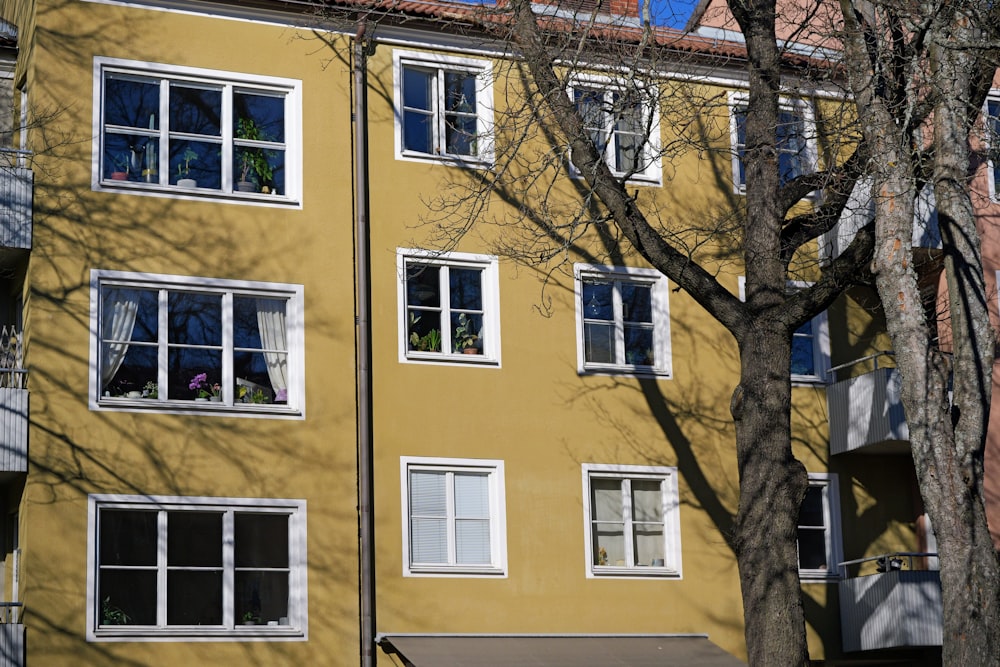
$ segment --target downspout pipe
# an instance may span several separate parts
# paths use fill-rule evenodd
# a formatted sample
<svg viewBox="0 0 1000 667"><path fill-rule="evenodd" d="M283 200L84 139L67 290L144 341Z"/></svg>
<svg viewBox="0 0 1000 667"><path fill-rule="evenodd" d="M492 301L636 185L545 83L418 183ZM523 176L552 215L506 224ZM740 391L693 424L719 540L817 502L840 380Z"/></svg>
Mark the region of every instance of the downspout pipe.
<svg viewBox="0 0 1000 667"><path fill-rule="evenodd" d="M363 18L359 23L352 45L354 157L355 213L356 329L358 478L360 654L362 667L375 667L375 613L373 501L371 351L370 308L371 300L370 281L369 175L367 123L367 61L369 45L365 35L367 26Z"/></svg>

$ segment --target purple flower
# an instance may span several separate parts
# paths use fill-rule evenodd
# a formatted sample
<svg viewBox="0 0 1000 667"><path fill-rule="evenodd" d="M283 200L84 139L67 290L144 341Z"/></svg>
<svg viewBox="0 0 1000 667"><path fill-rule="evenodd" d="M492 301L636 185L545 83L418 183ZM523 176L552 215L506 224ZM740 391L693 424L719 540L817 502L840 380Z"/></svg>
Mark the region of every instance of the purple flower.
<svg viewBox="0 0 1000 667"><path fill-rule="evenodd" d="M189 384L189 389L194 390L200 389L203 385L207 384L207 373L201 373L194 376L191 380Z"/></svg>
<svg viewBox="0 0 1000 667"><path fill-rule="evenodd" d="M275 395L275 401L287 401L287 389L278 389Z"/></svg>

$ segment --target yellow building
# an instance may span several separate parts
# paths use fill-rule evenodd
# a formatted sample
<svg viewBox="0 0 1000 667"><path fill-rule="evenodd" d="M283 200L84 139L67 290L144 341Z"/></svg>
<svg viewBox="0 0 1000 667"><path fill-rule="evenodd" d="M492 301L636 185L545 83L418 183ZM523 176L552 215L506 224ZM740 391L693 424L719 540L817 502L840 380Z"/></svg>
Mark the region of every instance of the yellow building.
<svg viewBox="0 0 1000 667"><path fill-rule="evenodd" d="M2 176L28 186L5 200L4 226L27 225L29 242L4 242L2 353L17 360L4 366L5 443L15 454L4 475L6 625L2 641L13 663L44 665L180 664L395 665L492 664L487 657L570 656L580 664L603 664L602 655L645 665L665 655L694 664L737 664L746 657L738 574L727 535L739 498L730 399L739 371L737 349L721 325L623 244L590 228L564 245L538 242L579 196L579 175L530 124L508 158L524 96L516 66L499 43L466 28L461 7L424 3L368 7L366 29L358 29L358 2L338 4L323 18L295 3L7 1L0 5L17 41L11 70L12 166ZM844 560L917 549L911 470L894 458L830 458L829 370L871 351L881 325L860 291L804 327L795 341L793 439L811 478L799 534L800 568L812 658L834 664L864 657L842 645L838 586ZM738 211L742 194L741 121L746 99L736 46L691 40L687 57L649 90L695 91L704 150L674 150L690 127L677 122L680 106L632 105L627 120L603 110L618 107L616 71L590 67L573 80L570 93L643 206L668 224ZM788 169L805 169L831 158L809 137L836 99L792 96L786 102ZM742 293L742 270L724 235L699 242L698 250L734 296ZM487 181L505 158L528 194L549 187L553 198L526 200ZM823 253L819 247L795 265L805 281ZM633 8L613 20L635 24ZM923 660L920 650L889 657Z"/></svg>

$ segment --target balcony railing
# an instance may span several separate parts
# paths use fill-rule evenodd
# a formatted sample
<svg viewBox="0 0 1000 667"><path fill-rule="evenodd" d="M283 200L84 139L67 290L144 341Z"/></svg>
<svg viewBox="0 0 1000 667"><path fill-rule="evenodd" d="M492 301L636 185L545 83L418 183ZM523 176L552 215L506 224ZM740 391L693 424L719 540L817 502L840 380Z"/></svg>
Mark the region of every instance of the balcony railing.
<svg viewBox="0 0 1000 667"><path fill-rule="evenodd" d="M878 359L890 353L880 352L830 370L834 372L862 362L870 361L874 362L874 370L831 384L827 390L828 413L830 422L830 453L834 455L859 450L869 453L896 453L909 451L909 433L901 398L901 380L896 368L878 368Z"/></svg>
<svg viewBox="0 0 1000 667"><path fill-rule="evenodd" d="M27 373L23 363L23 349L21 334L13 326L3 324L0 328L0 472L27 472L28 412L29 397L26 382Z"/></svg>
<svg viewBox="0 0 1000 667"><path fill-rule="evenodd" d="M0 248L31 250L32 244L33 171L25 165L26 152L0 148Z"/></svg>
<svg viewBox="0 0 1000 667"><path fill-rule="evenodd" d="M0 667L25 667L25 627L21 621L22 603L16 602L2 602L0 606Z"/></svg>
<svg viewBox="0 0 1000 667"><path fill-rule="evenodd" d="M877 571L868 575L842 579L839 583L839 595L843 651L848 652L893 648L928 646L940 646L942 642L942 611L940 573L933 570L913 570L912 566L922 559L935 558L937 554L901 552L840 563L842 570L879 563Z"/></svg>

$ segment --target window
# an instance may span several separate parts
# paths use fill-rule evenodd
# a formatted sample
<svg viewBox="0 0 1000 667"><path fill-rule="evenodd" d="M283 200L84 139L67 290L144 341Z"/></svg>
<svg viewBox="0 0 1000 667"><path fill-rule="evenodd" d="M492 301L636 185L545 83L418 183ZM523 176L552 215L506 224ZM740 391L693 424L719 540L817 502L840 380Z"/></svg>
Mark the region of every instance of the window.
<svg viewBox="0 0 1000 667"><path fill-rule="evenodd" d="M249 636L302 641L307 638L306 532L306 501L290 500L91 495L88 501L88 641L155 638L236 639Z"/></svg>
<svg viewBox="0 0 1000 667"><path fill-rule="evenodd" d="M492 76L489 61L439 56L432 54L396 50L394 54L395 94L397 103L396 126L396 151L398 156L410 159L432 159L467 163L488 162L492 159L489 138L492 128Z"/></svg>
<svg viewBox="0 0 1000 667"><path fill-rule="evenodd" d="M641 375L670 375L671 371L667 279L656 270L590 265L575 265L577 314L578 364L580 372L625 372Z"/></svg>
<svg viewBox="0 0 1000 667"><path fill-rule="evenodd" d="M801 326L793 333L791 355L791 379L793 383L827 383L830 364L830 345L827 317L825 310ZM808 287L810 283L798 281L789 281L787 288L791 291ZM740 299L745 301L745 277L740 275L739 282Z"/></svg>
<svg viewBox="0 0 1000 667"><path fill-rule="evenodd" d="M467 459L437 459L401 457L401 471L404 560L404 575L430 575L435 574L473 576L506 575L506 538L504 489L504 466L502 461Z"/></svg>
<svg viewBox="0 0 1000 667"><path fill-rule="evenodd" d="M840 541L840 521L839 498L836 473L809 473L809 487L800 509L797 534L800 577L804 579L816 579L837 577L842 556L842 549Z"/></svg>
<svg viewBox="0 0 1000 667"><path fill-rule="evenodd" d="M298 197L300 139L297 121L300 82L292 80L243 75L191 68L98 58L95 63L95 131L101 142L95 158L95 187L135 192L154 191L201 197L227 196L274 203L288 203Z"/></svg>
<svg viewBox="0 0 1000 667"><path fill-rule="evenodd" d="M463 253L434 253L418 250L398 249L397 254L397 271L399 278L399 302L401 345L399 361L442 361L499 365L500 346L498 266L496 257Z"/></svg>
<svg viewBox="0 0 1000 667"><path fill-rule="evenodd" d="M302 286L94 270L91 279L91 409L198 411L266 416L304 416Z"/></svg>
<svg viewBox="0 0 1000 667"><path fill-rule="evenodd" d="M583 464L583 486L587 552L587 576L625 575L681 577L681 561L677 468L666 467Z"/></svg>
<svg viewBox="0 0 1000 667"><path fill-rule="evenodd" d="M991 199L995 201L1000 200L1000 99L987 99L984 120L986 127L986 133L987 165L989 181L989 190Z"/></svg>
<svg viewBox="0 0 1000 667"><path fill-rule="evenodd" d="M608 79L590 79L575 82L571 90L571 96L583 120L585 129L615 175L625 177L630 180L660 182L661 174L658 151L658 127L655 114L649 111L656 106L648 98L643 89L629 90L615 86L613 81Z"/></svg>
<svg viewBox="0 0 1000 667"><path fill-rule="evenodd" d="M779 176L782 184L792 180L797 176L811 172L815 165L815 152L810 140L813 118L811 108L802 101L782 100L779 112L779 124L776 130L776 138L779 157ZM747 95L733 92L730 96L731 120L731 137L733 149L733 174L736 193L745 193L746 185L746 176L744 158L746 147L746 123Z"/></svg>

